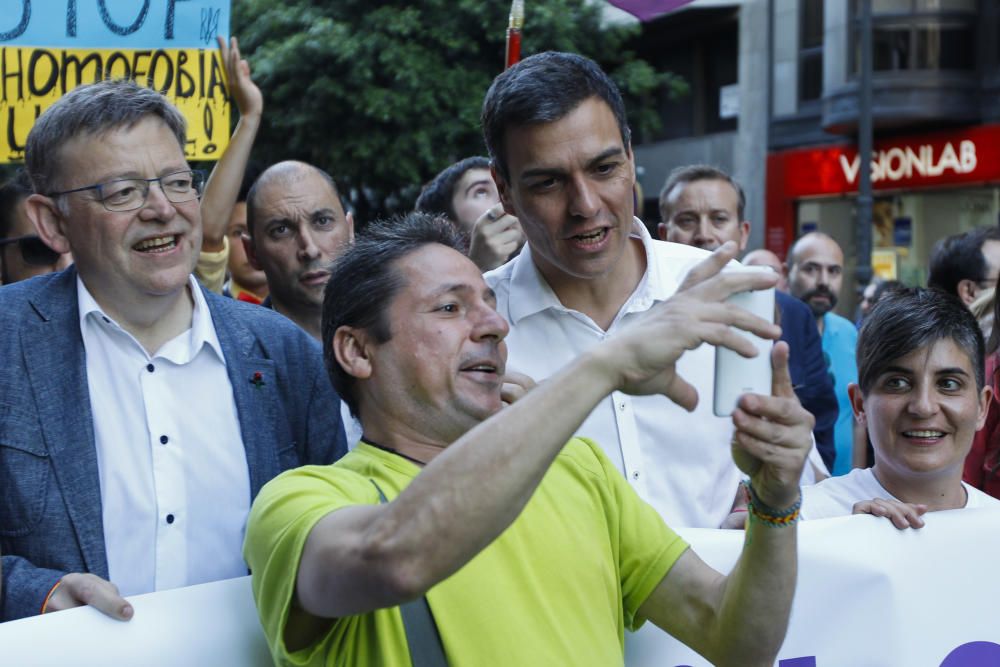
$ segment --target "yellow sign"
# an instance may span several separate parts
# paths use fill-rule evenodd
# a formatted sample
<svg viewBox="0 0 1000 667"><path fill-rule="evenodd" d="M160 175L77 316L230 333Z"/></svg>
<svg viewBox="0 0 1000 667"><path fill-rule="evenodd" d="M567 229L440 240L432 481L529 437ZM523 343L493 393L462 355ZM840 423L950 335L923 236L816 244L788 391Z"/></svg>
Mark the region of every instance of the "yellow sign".
<svg viewBox="0 0 1000 667"><path fill-rule="evenodd" d="M35 119L61 96L81 84L112 78L129 78L144 86L159 90L174 103L187 119L187 136L186 157L190 160L217 160L229 140L229 109L223 64L218 51L213 49L73 49L18 47L0 47L0 162L23 161L26 139Z"/></svg>
<svg viewBox="0 0 1000 667"><path fill-rule="evenodd" d="M897 280L897 255L895 250L874 250L872 253L872 267L874 275L887 280Z"/></svg>

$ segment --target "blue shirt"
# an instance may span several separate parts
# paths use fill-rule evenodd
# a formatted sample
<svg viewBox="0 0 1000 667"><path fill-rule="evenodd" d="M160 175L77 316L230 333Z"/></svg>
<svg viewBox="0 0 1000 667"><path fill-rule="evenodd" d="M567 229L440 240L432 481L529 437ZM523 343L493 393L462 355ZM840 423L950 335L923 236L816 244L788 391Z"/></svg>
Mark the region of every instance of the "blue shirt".
<svg viewBox="0 0 1000 667"><path fill-rule="evenodd" d="M839 413L834 429L836 456L832 472L834 476L845 474L852 469L853 451L853 414L847 390L848 384L857 382L857 369L855 356L858 333L854 324L843 317L830 312L823 316L824 328L822 339L822 349L827 361L839 408Z"/></svg>

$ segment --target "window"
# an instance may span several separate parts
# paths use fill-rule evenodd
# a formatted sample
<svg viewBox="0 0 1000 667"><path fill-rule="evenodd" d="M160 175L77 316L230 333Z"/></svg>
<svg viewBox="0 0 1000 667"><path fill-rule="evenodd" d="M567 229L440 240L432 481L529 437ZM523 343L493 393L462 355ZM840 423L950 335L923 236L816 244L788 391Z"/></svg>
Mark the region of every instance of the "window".
<svg viewBox="0 0 1000 667"><path fill-rule="evenodd" d="M799 85L798 90L800 103L816 102L821 98L823 80L823 33L824 29L823 10L823 0L800 0L799 10L800 26L800 33L798 77Z"/></svg>
<svg viewBox="0 0 1000 667"><path fill-rule="evenodd" d="M976 0L870 0L872 9L873 72L941 70L972 71L976 66ZM852 36L854 46L851 67L852 74L858 74L860 58L860 43L859 39L861 0L855 0L852 4L853 27Z"/></svg>

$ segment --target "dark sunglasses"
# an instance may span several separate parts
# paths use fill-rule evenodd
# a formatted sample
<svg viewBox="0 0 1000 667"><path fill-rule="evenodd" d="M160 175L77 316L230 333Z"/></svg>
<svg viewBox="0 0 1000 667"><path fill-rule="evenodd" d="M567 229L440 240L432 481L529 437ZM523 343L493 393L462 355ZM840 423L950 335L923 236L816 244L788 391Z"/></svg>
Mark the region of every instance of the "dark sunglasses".
<svg viewBox="0 0 1000 667"><path fill-rule="evenodd" d="M40 266L50 266L56 263L61 254L53 250L48 246L36 235L27 235L23 236L4 239L0 239L0 249L16 242L24 262L31 265Z"/></svg>

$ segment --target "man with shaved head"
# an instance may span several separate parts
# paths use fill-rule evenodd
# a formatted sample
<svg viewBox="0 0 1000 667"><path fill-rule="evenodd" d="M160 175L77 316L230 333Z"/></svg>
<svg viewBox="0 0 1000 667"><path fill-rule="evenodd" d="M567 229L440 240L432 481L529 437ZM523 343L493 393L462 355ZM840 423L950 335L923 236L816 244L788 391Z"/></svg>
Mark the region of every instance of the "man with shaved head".
<svg viewBox="0 0 1000 667"><path fill-rule="evenodd" d="M830 236L821 232L812 232L803 236L794 243L788 254L788 280L791 294L807 304L812 311L821 335L823 352L827 359L839 407L839 414L834 430L836 453L833 474L840 475L851 471L854 461L855 439L859 449L866 446L861 433L856 433L847 385L857 382L857 370L855 360L855 350L857 342L857 329L851 321L833 312L842 286L844 256L839 244Z"/></svg>
<svg viewBox="0 0 1000 667"><path fill-rule="evenodd" d="M263 270L267 277L270 296L265 303L297 324L316 339L320 338L320 324L324 289L329 276L329 265L354 238L353 216L345 211L334 181L325 171L306 163L295 161L285 161L272 166L263 172L247 195L247 225L249 239L245 241L248 259L254 267Z"/></svg>
<svg viewBox="0 0 1000 667"><path fill-rule="evenodd" d="M769 250L765 249L757 249L746 254L743 259L743 264L749 266L767 266L771 268L779 275L779 281L775 288L783 292L788 292L788 287L783 264L776 254Z"/></svg>

